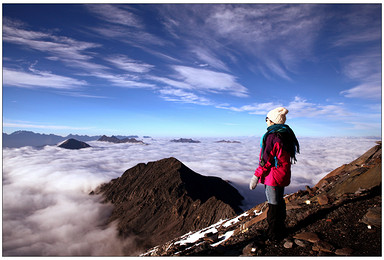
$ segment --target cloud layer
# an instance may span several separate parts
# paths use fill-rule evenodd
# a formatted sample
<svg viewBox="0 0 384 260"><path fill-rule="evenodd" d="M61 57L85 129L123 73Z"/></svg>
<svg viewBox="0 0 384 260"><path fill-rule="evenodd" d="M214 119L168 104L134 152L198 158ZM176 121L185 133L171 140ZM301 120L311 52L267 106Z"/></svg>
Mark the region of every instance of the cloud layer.
<svg viewBox="0 0 384 260"><path fill-rule="evenodd" d="M259 150L259 138L238 138L241 144L231 143L215 143L216 139L200 139L201 143L195 144L171 143L169 139L159 140L145 140L150 145L112 144L94 141L89 143L93 148L78 150L68 150L50 146L39 149L28 147L3 150L3 255L42 255L46 256L111 255L135 254L135 238L130 238L124 241L118 239L114 224L105 225L112 206L101 204L99 197L87 195L99 185L122 175L123 172L139 163L158 160L164 158L174 156L193 170L201 174L220 177L231 182L245 198L243 209L247 209L265 200L264 189L260 184L254 192L249 190L248 183L257 165ZM374 145L374 139L364 138L300 138L301 150L297 164L293 165L292 184L286 188L286 193L294 192L308 185L312 186L327 173L344 163L348 163Z"/></svg>

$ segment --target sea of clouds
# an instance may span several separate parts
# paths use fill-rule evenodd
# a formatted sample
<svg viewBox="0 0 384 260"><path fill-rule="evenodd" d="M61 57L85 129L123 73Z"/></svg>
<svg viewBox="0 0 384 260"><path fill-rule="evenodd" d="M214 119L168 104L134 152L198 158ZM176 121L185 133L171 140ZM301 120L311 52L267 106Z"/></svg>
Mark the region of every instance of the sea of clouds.
<svg viewBox="0 0 384 260"><path fill-rule="evenodd" d="M261 184L253 191L249 191L249 182L258 164L260 136L251 138L230 138L242 143L215 143L221 139L207 138L200 138L201 143L174 143L167 139L143 139L149 145L133 144L116 144L94 141L88 142L93 148L77 150L69 150L51 146L40 147L3 148L3 256L93 256L135 254L135 238L122 240L118 238L115 223L105 224L112 209L111 205L102 204L100 196L92 196L88 194L99 185L122 175L124 171L138 164L170 157L175 157L197 173L208 176L216 176L230 182L244 197L243 209L245 210L265 201L264 188ZM285 190L286 194L302 189L307 185L312 186L328 173L343 164L350 162L371 148L379 138L299 138L301 151L297 157L298 161L292 167L292 182Z"/></svg>

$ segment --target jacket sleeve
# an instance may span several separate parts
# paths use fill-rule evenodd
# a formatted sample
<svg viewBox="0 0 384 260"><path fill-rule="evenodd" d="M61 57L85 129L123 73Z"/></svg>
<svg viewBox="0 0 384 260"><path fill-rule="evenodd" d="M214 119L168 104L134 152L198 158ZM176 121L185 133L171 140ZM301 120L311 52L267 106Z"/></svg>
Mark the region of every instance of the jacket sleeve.
<svg viewBox="0 0 384 260"><path fill-rule="evenodd" d="M254 175L260 178L261 177L265 175L266 173L270 171L270 170L274 165L274 154L272 154L274 150L274 146L277 140L274 134L271 134L267 136L264 152L263 157L263 158L265 162L264 166L262 166L259 164L258 168L256 170ZM261 150L260 152L260 158L261 156Z"/></svg>

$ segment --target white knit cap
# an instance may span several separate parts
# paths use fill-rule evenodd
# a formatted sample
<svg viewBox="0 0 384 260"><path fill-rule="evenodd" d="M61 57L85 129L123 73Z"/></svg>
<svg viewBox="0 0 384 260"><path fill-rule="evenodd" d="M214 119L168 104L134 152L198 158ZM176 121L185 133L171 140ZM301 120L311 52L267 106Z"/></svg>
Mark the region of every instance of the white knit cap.
<svg viewBox="0 0 384 260"><path fill-rule="evenodd" d="M286 115L289 111L285 108L283 107L279 107L274 109L269 112L268 112L267 116L273 123L278 124L284 124L286 120Z"/></svg>

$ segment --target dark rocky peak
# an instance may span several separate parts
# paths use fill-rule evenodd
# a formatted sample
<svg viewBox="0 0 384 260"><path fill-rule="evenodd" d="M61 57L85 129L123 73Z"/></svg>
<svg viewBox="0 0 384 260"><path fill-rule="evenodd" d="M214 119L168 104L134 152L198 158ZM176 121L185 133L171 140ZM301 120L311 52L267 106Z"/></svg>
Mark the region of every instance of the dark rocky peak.
<svg viewBox="0 0 384 260"><path fill-rule="evenodd" d="M200 143L200 141L191 139L189 138L190 139L185 138L182 138L178 139L174 139L169 142L182 143Z"/></svg>
<svg viewBox="0 0 384 260"><path fill-rule="evenodd" d="M37 134L31 131L21 130L20 130L18 131L16 131L11 134L12 135L34 135Z"/></svg>
<svg viewBox="0 0 384 260"><path fill-rule="evenodd" d="M109 142L116 143L120 143L121 141L121 140L114 136L108 137L105 135L101 136L98 140L99 141Z"/></svg>
<svg viewBox="0 0 384 260"><path fill-rule="evenodd" d="M171 157L158 162L164 161L165 164L174 164L178 170L179 175L182 183L185 187L188 196L189 196L194 200L199 200L204 203L205 202L212 197L214 197L219 200L229 205L238 213L242 211L239 207L243 198L234 187L227 182L218 177L206 176L201 175L193 171L176 159Z"/></svg>
<svg viewBox="0 0 384 260"><path fill-rule="evenodd" d="M137 143L144 144L144 142L140 140L138 140L134 138L126 137L128 138L121 139L121 141L119 142L124 143Z"/></svg>
<svg viewBox="0 0 384 260"><path fill-rule="evenodd" d="M219 141L214 142L217 143L237 143L237 144L242 142L236 141L225 140L221 140Z"/></svg>
<svg viewBox="0 0 384 260"><path fill-rule="evenodd" d="M119 233L123 238L133 235L143 242L137 246L145 249L176 237L188 232L202 228L223 219L235 216L240 211L240 207L243 197L228 183L219 178L203 176L191 170L175 158L173 157L145 164L141 163L128 170L120 177L100 186L94 193L102 194L106 202L114 203L114 209L109 221L117 220Z"/></svg>
<svg viewBox="0 0 384 260"><path fill-rule="evenodd" d="M68 149L81 149L91 147L91 146L84 142L76 140L77 139L69 139L59 144L58 147Z"/></svg>
<svg viewBox="0 0 384 260"><path fill-rule="evenodd" d="M132 137L127 137L123 139L119 139L118 137L114 136L108 137L105 135L104 135L97 140L100 141L115 143L137 143L144 144L143 142Z"/></svg>

